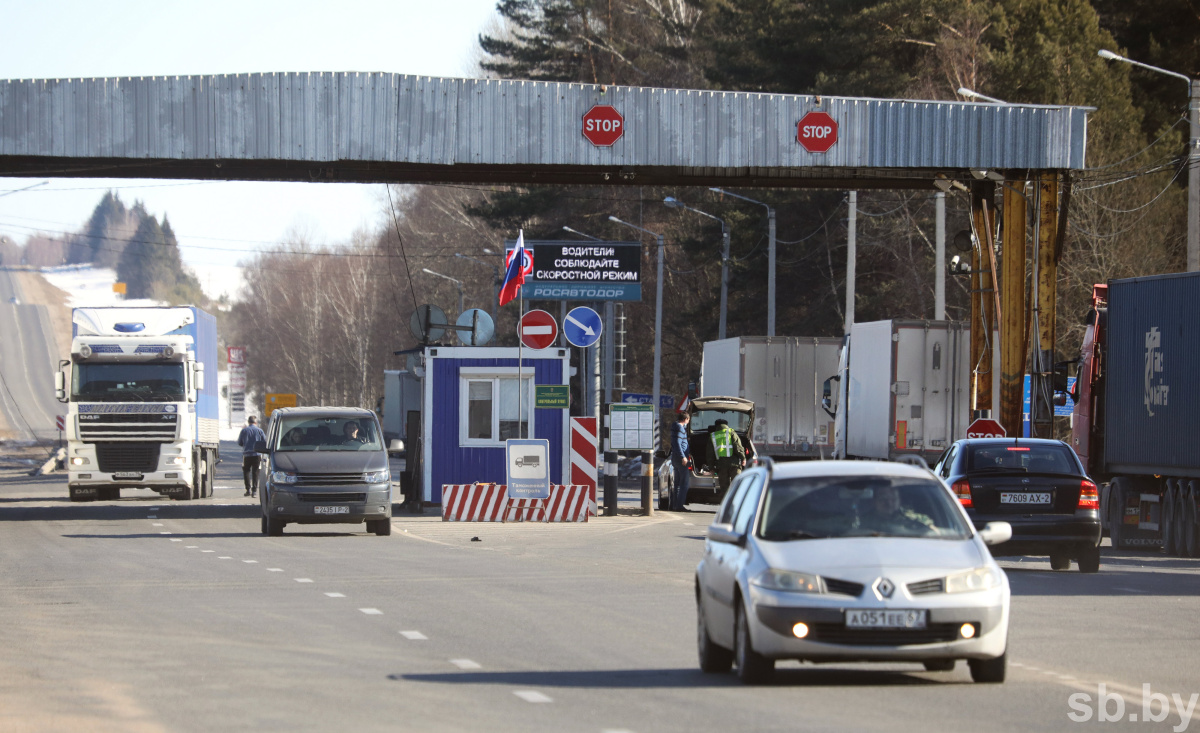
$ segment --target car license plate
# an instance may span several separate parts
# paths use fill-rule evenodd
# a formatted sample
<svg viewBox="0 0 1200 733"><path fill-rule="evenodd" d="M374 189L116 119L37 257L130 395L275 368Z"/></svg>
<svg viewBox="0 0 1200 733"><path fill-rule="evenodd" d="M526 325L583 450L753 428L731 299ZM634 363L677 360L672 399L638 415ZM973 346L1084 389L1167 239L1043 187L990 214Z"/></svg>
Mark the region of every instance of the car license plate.
<svg viewBox="0 0 1200 733"><path fill-rule="evenodd" d="M1051 496L1049 492L1000 492L1000 502L1003 504L1049 504L1051 500Z"/></svg>
<svg viewBox="0 0 1200 733"><path fill-rule="evenodd" d="M145 476L139 472L123 471L113 472L113 477L119 479L133 479L140 480Z"/></svg>
<svg viewBox="0 0 1200 733"><path fill-rule="evenodd" d="M335 505L333 506L316 506L314 509L316 514L349 514L350 507L346 505Z"/></svg>
<svg viewBox="0 0 1200 733"><path fill-rule="evenodd" d="M845 622L846 628L866 628L870 629L879 628L917 629L926 628L927 611L923 610L846 610Z"/></svg>

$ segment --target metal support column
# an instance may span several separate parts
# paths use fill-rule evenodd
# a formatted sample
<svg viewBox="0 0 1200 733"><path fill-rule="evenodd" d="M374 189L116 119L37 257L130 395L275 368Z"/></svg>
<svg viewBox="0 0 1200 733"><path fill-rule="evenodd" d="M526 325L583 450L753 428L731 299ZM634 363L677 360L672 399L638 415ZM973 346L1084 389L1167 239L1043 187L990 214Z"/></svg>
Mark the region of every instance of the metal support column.
<svg viewBox="0 0 1200 733"><path fill-rule="evenodd" d="M654 512L654 498L652 489L654 465L654 456L652 452L645 452L641 453L642 461L641 492L641 512L643 516L653 516Z"/></svg>
<svg viewBox="0 0 1200 733"><path fill-rule="evenodd" d="M946 276L945 249L946 236L945 221L946 212L945 203L945 193L939 191L935 196L935 299L934 320L946 320L945 292Z"/></svg>
<svg viewBox="0 0 1200 733"><path fill-rule="evenodd" d="M849 191L849 202L846 277L846 299L844 333L849 334L855 318L856 252L857 191Z"/></svg>

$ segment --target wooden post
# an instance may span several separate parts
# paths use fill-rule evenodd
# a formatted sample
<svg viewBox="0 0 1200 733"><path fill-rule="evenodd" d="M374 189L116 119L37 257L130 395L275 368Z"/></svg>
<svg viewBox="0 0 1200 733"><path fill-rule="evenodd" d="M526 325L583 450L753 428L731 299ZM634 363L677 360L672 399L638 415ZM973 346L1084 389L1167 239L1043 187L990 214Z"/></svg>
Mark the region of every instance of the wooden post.
<svg viewBox="0 0 1200 733"><path fill-rule="evenodd" d="M1057 283L1059 257L1062 245L1058 240L1060 232L1059 205L1059 183L1057 173L1043 172L1039 178L1039 221L1033 307L1037 328L1036 338L1039 355L1037 374L1031 375L1031 427L1033 434L1042 437L1054 437L1047 423L1043 423L1043 430L1038 430L1037 398L1039 394L1053 394L1050 384L1038 384L1052 379L1053 360L1055 356ZM1053 407L1047 404L1046 409L1052 414Z"/></svg>
<svg viewBox="0 0 1200 733"><path fill-rule="evenodd" d="M1000 402L999 421L1009 436L1021 435L1022 421L1023 381L1027 360L1025 348L1026 321L1027 202L1024 194L1026 185L1024 181L1007 182L1003 187L1001 285L1000 360Z"/></svg>
<svg viewBox="0 0 1200 733"><path fill-rule="evenodd" d="M993 207L995 184L987 180L973 182L971 190L972 223L976 241L971 263L971 377L972 386L971 410L991 410L993 401L992 378L994 313L993 293L994 289L992 270L988 253L991 248L990 214Z"/></svg>

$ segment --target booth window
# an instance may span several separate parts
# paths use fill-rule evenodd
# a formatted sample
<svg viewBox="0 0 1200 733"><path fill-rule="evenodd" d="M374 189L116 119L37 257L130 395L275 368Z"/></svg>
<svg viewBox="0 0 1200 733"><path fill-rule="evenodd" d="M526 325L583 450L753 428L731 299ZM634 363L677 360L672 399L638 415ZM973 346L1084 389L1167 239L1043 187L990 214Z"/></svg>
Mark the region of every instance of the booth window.
<svg viewBox="0 0 1200 733"><path fill-rule="evenodd" d="M533 414L533 403L531 398L533 379L532 373L521 380L523 388L518 391L518 379L514 369L512 374L465 374L461 375L460 400L460 445L501 446L507 439L529 437Z"/></svg>

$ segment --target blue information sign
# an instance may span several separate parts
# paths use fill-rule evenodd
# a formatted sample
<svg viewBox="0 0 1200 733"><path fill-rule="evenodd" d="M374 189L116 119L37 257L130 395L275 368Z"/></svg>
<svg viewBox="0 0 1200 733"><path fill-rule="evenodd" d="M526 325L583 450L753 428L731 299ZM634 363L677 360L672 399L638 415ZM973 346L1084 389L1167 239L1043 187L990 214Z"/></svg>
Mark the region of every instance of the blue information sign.
<svg viewBox="0 0 1200 733"><path fill-rule="evenodd" d="M1023 386L1023 404L1022 408L1023 416L1022 434L1025 438L1030 436L1031 386L1031 377L1025 374ZM1070 396L1070 392L1076 381L1076 377L1068 377L1068 391L1065 405L1055 405L1053 413L1055 417L1067 417L1073 414L1075 405L1074 401Z"/></svg>
<svg viewBox="0 0 1200 733"><path fill-rule="evenodd" d="M577 307L568 312L563 323L563 332L570 343L578 347L589 347L596 343L602 334L603 326L601 317L596 311L588 307Z"/></svg>
<svg viewBox="0 0 1200 733"><path fill-rule="evenodd" d="M650 404L654 401L652 394L623 392L621 402L628 404ZM666 410L674 409L675 405L675 399L673 395L660 394L659 401L659 408Z"/></svg>
<svg viewBox="0 0 1200 733"><path fill-rule="evenodd" d="M507 471L507 493L510 498L527 499L548 499L550 491L549 466L549 442L545 439L510 439L506 441Z"/></svg>

